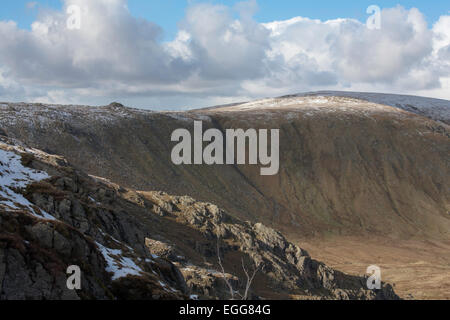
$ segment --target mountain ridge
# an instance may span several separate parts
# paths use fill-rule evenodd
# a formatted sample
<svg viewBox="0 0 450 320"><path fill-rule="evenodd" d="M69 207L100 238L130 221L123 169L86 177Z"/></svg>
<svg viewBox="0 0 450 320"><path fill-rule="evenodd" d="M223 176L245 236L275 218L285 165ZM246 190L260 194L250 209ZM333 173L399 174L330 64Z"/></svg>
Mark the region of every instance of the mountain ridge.
<svg viewBox="0 0 450 320"><path fill-rule="evenodd" d="M218 203L235 216L245 220L261 221L277 228L289 236L310 236L316 234L373 234L397 237L448 237L449 194L444 178L449 176L449 129L447 124L398 108L353 98L323 95L319 96L273 98L229 106L180 112L153 112L114 106L89 108L57 107L11 104L0 108L0 127L7 135L48 152L65 156L78 168L94 175L106 177L124 186L139 190L161 190L172 193L189 195L201 200ZM179 127L192 130L193 120L203 121L206 128L281 128L281 172L277 177L261 178L253 166L223 166L221 170L208 166L175 166L170 162L171 132Z"/></svg>
<svg viewBox="0 0 450 320"><path fill-rule="evenodd" d="M445 122L443 123L449 124L450 118L450 101L448 100L428 97L394 94L363 92L341 91L330 91L324 90L322 91L314 91L281 96L274 98L268 98L251 101L241 102L203 108L190 110L193 111L212 110L220 108L234 107L254 102L263 101L268 101L276 99L283 99L309 97L334 97L351 98L378 104L382 104L400 109L430 118L430 119Z"/></svg>

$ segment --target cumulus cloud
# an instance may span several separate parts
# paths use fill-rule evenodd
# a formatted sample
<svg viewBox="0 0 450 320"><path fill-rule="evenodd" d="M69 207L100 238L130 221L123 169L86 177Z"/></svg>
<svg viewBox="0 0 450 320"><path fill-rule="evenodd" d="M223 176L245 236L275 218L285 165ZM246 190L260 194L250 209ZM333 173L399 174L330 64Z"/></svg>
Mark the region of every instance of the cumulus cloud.
<svg viewBox="0 0 450 320"><path fill-rule="evenodd" d="M206 4L200 4L190 8L187 12L185 20L181 25L182 31L190 35L189 48L196 60L197 70L202 77L213 80L221 78L226 79L238 80L248 78L257 78L264 75L264 65L267 51L270 47L268 30L252 20L246 9L241 9L241 20L233 20L231 11L227 6Z"/></svg>
<svg viewBox="0 0 450 320"><path fill-rule="evenodd" d="M48 10L41 12L29 31L20 29L15 22L0 20L0 99L37 100L52 102L106 103L111 100L132 101L135 105L148 106L154 103L167 103L178 106L204 101L203 105L257 97L320 89L366 88L370 90L410 93L444 89L450 69L450 16L442 16L430 29L419 9L406 9L400 6L382 10L381 29L368 29L364 23L351 19L323 21L302 17L262 24L252 19L258 5L255 0L240 3L234 7L201 3L189 7L184 18L179 24L179 30L175 40L163 42L161 28L152 22L134 17L129 12L126 0L65 0L63 11ZM66 9L75 4L81 8L81 29L68 30Z"/></svg>
<svg viewBox="0 0 450 320"><path fill-rule="evenodd" d="M433 29L433 38L434 60L437 64L437 68L440 68L440 74L449 77L450 71L450 16L441 16L439 20L434 24Z"/></svg>
<svg viewBox="0 0 450 320"><path fill-rule="evenodd" d="M37 21L33 23L31 31L20 30L14 22L0 22L0 37L5 40L0 43L0 61L10 69L11 76L18 80L51 85L59 84L70 87L78 87L87 81L91 83L102 81L124 81L173 82L184 76L181 68L173 69L177 59L169 59L158 40L162 29L150 22L132 17L128 11L124 0L66 0L63 12L49 11L42 12ZM74 3L81 8L82 27L78 30L71 30L66 27L67 16L66 9Z"/></svg>
<svg viewBox="0 0 450 320"><path fill-rule="evenodd" d="M286 21L270 23L266 25L272 32L272 45L274 53L282 54L289 71L293 72L308 84L325 85L337 83L342 87L360 83L395 85L401 90L408 89L415 90L438 86L439 75L433 73L432 67L429 58L433 51L432 32L428 27L423 16L417 9L407 10L401 7L382 10L382 21L380 29L368 29L364 23L350 19L342 19L326 21L312 20L305 18L296 18Z"/></svg>

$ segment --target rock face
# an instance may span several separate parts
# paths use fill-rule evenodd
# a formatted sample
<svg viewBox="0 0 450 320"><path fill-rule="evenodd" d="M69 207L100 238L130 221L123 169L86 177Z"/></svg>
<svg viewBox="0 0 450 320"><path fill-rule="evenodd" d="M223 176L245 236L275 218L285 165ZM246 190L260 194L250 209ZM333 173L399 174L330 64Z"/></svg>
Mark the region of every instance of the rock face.
<svg viewBox="0 0 450 320"><path fill-rule="evenodd" d="M47 173L47 178L31 182L15 191L29 201L29 206L0 198L0 299L187 299L196 295L201 299L230 299L224 277L239 291L245 279L242 264L249 270L256 265L259 269L249 294L250 298L295 299L398 299L388 283L379 290L366 290L366 278L347 275L332 269L310 257L306 251L291 243L280 233L260 223L243 222L231 216L214 204L197 201L187 196L180 197L157 191L141 192L119 186L102 178L87 175L70 166L64 158L33 149L21 148L16 142L1 136L0 149L20 155L29 169ZM82 283L80 290L68 290L66 269L72 265L80 266ZM217 262L220 255L224 273Z"/></svg>
<svg viewBox="0 0 450 320"><path fill-rule="evenodd" d="M238 219L259 222L279 230L291 239L321 235L375 235L396 238L450 238L450 192L448 187L450 147L448 117L450 102L389 95L340 97L336 92L302 96L293 96L188 112L175 112L158 113L132 109L116 105L95 108L71 106L57 106L6 104L0 107L0 126L7 135L37 148L66 157L78 169L93 175L107 178L127 188L138 190L160 190L173 194L188 195L196 199L214 203ZM194 120L203 120L204 130L214 127L222 131L228 128L280 128L280 172L277 176L261 177L258 166L235 165L217 167L208 165L174 166L169 158L173 145L170 136L175 129L186 128L192 131ZM157 214L164 215L172 209L156 203Z"/></svg>

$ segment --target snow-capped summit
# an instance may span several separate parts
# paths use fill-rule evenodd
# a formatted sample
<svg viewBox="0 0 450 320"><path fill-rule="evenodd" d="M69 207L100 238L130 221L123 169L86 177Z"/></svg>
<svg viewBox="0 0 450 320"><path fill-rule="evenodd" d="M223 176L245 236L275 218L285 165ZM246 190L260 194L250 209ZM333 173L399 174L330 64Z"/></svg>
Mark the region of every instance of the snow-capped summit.
<svg viewBox="0 0 450 320"><path fill-rule="evenodd" d="M406 111L425 116L429 118L447 123L450 123L450 101L446 100L416 96L392 94L355 92L337 91L319 91L317 92L312 92L294 95L298 97L311 96L317 96L328 97L332 96L337 97L346 97L394 107L402 109Z"/></svg>
<svg viewBox="0 0 450 320"><path fill-rule="evenodd" d="M406 111L438 121L450 124L450 101L446 100L414 96L377 93L347 92L343 91L318 91L289 95L273 98L267 98L246 102L201 109L195 111L218 112L229 112L250 111L256 114L267 111L286 111L285 114L289 115L291 111L300 111L307 115L319 114L332 112L337 114L348 113L369 116L380 112L401 115Z"/></svg>

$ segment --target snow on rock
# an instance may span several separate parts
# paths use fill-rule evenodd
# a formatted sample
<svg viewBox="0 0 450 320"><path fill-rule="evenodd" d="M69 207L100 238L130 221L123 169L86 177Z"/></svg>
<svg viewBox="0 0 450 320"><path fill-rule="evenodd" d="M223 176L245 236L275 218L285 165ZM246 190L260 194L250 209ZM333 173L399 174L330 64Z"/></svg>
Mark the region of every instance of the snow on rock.
<svg viewBox="0 0 450 320"><path fill-rule="evenodd" d="M100 243L96 242L97 245L105 259L107 263L106 271L112 273L113 273L112 280L116 280L120 278L125 277L129 275L140 275L143 271L140 267L135 264L130 258L123 256L122 250L118 249L113 249L107 248Z"/></svg>
<svg viewBox="0 0 450 320"><path fill-rule="evenodd" d="M26 210L36 217L54 220L56 219L54 217L42 210L36 211L36 207L21 194L16 191L18 189L22 189L33 182L40 181L49 177L47 173L29 168L22 165L20 156L13 152L0 149L0 207L9 210Z"/></svg>
<svg viewBox="0 0 450 320"><path fill-rule="evenodd" d="M136 109L115 105L96 107L73 105L34 104L32 103L4 103L0 105L0 124L6 127L10 126L25 125L32 127L45 127L54 125L55 121L66 122L73 124L86 125L86 121L91 121L99 123L109 123L126 118L133 118L140 114L152 115L156 113L152 111Z"/></svg>

